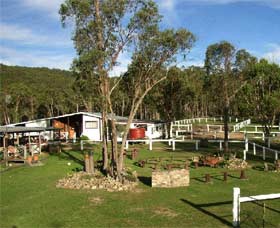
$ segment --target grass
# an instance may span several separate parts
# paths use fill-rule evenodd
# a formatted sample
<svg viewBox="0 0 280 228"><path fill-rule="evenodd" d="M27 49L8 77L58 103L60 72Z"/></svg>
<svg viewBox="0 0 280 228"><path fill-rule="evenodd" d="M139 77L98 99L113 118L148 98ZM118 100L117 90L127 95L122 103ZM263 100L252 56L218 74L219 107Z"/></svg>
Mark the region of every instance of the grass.
<svg viewBox="0 0 280 228"><path fill-rule="evenodd" d="M280 173L264 172L262 168L247 170L248 180L240 180L238 171L232 174L227 183L223 183L221 172L225 169L219 168L201 167L197 169L190 168L191 179L190 186L170 189L150 188L151 169L147 167L143 168L136 166L134 161L126 158L126 165L136 170L141 181L138 188L132 192L120 192L110 193L103 190L79 190L57 189L55 185L57 180L76 170L82 169L81 163L83 156L80 151L69 151L58 156L54 155L49 156L43 161L45 165L38 167L30 167L24 166L11 169L0 174L1 179L0 206L1 214L0 227L137 227L141 226L152 227L230 227L232 218L232 189L237 186L241 188L241 195L247 196L251 195L275 193L279 192L280 180ZM147 145L136 145L139 150L139 159L144 159L152 157L181 157L190 158L195 155L205 154L216 151L215 147L205 148L199 152L193 151L193 144L178 144L176 152L168 150L166 144L156 144L152 152L147 150ZM241 215L242 227L262 227L262 205L257 205L253 203L242 204ZM266 201L265 227L280 227L280 200ZM211 185L203 183L205 173L218 174L218 176L212 179ZM95 159L100 159L99 146L95 144ZM255 166L261 167L263 163L256 159L249 162ZM66 163L72 162L70 166Z"/></svg>

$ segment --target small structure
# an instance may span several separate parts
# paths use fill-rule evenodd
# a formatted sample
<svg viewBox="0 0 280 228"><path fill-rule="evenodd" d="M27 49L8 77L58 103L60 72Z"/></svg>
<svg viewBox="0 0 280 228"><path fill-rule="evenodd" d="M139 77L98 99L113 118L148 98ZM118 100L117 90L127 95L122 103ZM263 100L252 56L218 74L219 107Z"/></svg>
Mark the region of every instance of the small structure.
<svg viewBox="0 0 280 228"><path fill-rule="evenodd" d="M51 131L56 130L52 128L36 127L5 127L0 127L0 135L2 138L1 142L3 149L5 163L7 164L10 162L25 162L27 158L28 153L33 156L33 154L41 154L41 147L44 142L41 136L42 132Z"/></svg>

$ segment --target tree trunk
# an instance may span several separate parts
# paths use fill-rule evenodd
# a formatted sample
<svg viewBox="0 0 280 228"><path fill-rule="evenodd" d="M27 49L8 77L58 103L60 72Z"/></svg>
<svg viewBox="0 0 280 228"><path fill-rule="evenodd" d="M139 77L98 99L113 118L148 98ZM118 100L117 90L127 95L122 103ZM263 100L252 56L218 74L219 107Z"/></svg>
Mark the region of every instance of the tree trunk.
<svg viewBox="0 0 280 228"><path fill-rule="evenodd" d="M229 118L229 103L227 99L224 109L224 152L226 153L228 152L229 144L229 136L228 138L229 134L229 124L228 126Z"/></svg>

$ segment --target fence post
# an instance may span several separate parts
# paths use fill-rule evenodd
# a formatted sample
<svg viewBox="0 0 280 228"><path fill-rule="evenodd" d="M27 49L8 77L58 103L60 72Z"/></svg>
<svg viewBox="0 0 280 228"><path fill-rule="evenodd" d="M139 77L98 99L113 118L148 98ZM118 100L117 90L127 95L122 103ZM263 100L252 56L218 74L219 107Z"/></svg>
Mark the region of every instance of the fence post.
<svg viewBox="0 0 280 228"><path fill-rule="evenodd" d="M209 132L209 124L207 124L207 132Z"/></svg>
<svg viewBox="0 0 280 228"><path fill-rule="evenodd" d="M171 146L171 140L169 140L168 143L169 146Z"/></svg>
<svg viewBox="0 0 280 228"><path fill-rule="evenodd" d="M257 130L257 126L255 126L255 132L259 131Z"/></svg>
<svg viewBox="0 0 280 228"><path fill-rule="evenodd" d="M174 152L175 148L175 140L173 138L172 143L172 149Z"/></svg>
<svg viewBox="0 0 280 228"><path fill-rule="evenodd" d="M278 158L278 153L279 152L275 151L275 159L277 162Z"/></svg>
<svg viewBox="0 0 280 228"><path fill-rule="evenodd" d="M246 152L248 151L244 150L243 153L243 160L246 161Z"/></svg>
<svg viewBox="0 0 280 228"><path fill-rule="evenodd" d="M262 140L265 141L265 136L263 132L262 135Z"/></svg>
<svg viewBox="0 0 280 228"><path fill-rule="evenodd" d="M127 151L129 147L129 144L127 140L126 141L126 146L125 147Z"/></svg>
<svg viewBox="0 0 280 228"><path fill-rule="evenodd" d="M173 129L173 123L171 121L170 130L170 135L171 139L173 137L172 134L172 129L173 131L172 127Z"/></svg>
<svg viewBox="0 0 280 228"><path fill-rule="evenodd" d="M271 137L268 137L268 147L269 149L271 145L270 138Z"/></svg>
<svg viewBox="0 0 280 228"><path fill-rule="evenodd" d="M245 143L245 150L247 153L248 149L248 138L246 136Z"/></svg>
<svg viewBox="0 0 280 228"><path fill-rule="evenodd" d="M253 145L253 154L256 155L256 146L254 142Z"/></svg>
<svg viewBox="0 0 280 228"><path fill-rule="evenodd" d="M152 148L152 139L150 137L149 142L149 149L151 152Z"/></svg>
<svg viewBox="0 0 280 228"><path fill-rule="evenodd" d="M263 147L263 160L265 160L265 147Z"/></svg>
<svg viewBox="0 0 280 228"><path fill-rule="evenodd" d="M222 141L219 141L219 148L221 152L222 150Z"/></svg>
<svg viewBox="0 0 280 228"><path fill-rule="evenodd" d="M198 140L196 140L195 149L198 150Z"/></svg>
<svg viewBox="0 0 280 228"><path fill-rule="evenodd" d="M233 187L233 227L239 227L240 223L240 204L239 200L240 196L240 188L235 187L234 189Z"/></svg>

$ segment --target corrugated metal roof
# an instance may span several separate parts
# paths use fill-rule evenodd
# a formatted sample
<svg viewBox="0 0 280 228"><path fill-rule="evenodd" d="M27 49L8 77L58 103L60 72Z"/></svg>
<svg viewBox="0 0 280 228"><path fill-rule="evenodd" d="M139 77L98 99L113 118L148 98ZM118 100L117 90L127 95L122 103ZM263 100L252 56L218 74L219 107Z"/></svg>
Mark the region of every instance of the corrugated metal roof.
<svg viewBox="0 0 280 228"><path fill-rule="evenodd" d="M46 129L48 128L40 127L2 127L4 126L0 127L0 133L13 133L30 132L40 132L48 130ZM50 130L52 129L47 129Z"/></svg>

